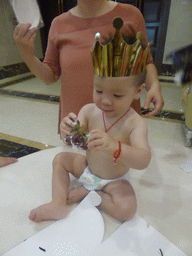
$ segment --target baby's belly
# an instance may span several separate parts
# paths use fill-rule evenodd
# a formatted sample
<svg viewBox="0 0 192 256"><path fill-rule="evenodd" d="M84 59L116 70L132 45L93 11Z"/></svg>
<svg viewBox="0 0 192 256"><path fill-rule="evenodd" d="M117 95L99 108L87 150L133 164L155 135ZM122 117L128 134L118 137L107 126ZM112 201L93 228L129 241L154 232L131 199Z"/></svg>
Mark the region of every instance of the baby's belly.
<svg viewBox="0 0 192 256"><path fill-rule="evenodd" d="M113 156L109 156L107 153L103 152L98 152L91 150L93 151L87 151L87 159L88 165L92 173L104 179L113 179L121 177L127 173L128 171L128 167L124 164L117 160L117 164L115 166L114 163Z"/></svg>

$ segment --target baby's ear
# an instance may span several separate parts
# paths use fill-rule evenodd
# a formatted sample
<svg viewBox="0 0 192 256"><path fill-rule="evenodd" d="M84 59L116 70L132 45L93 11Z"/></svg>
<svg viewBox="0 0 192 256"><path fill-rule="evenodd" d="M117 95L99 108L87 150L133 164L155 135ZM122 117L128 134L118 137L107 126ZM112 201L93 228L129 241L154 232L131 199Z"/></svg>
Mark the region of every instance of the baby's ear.
<svg viewBox="0 0 192 256"><path fill-rule="evenodd" d="M141 94L143 91L145 87L145 84L143 84L136 90L135 97L134 99L138 100L140 98Z"/></svg>

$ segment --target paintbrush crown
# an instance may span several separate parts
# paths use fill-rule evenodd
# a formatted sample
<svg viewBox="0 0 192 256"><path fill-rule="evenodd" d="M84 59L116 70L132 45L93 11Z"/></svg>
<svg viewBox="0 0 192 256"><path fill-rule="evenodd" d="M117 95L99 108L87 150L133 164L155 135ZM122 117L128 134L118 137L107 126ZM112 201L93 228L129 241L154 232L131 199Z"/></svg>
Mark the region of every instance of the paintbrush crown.
<svg viewBox="0 0 192 256"><path fill-rule="evenodd" d="M99 42L100 38L100 33L96 33L95 38L96 42L92 51L92 55L94 70L94 74L104 77L119 77L130 76L142 73L146 70L147 59L151 44L149 44L145 50L141 42L142 40L142 33L138 32L135 39L133 44L130 44L125 41L120 31L123 26L123 21L120 17L113 20L113 26L116 30L113 39L108 43L103 45Z"/></svg>

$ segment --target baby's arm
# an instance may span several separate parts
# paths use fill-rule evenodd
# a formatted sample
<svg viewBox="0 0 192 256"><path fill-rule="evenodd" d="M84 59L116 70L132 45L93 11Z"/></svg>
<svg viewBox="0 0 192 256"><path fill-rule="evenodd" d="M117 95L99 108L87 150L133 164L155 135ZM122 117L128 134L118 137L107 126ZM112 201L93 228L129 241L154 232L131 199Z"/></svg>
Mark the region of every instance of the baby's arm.
<svg viewBox="0 0 192 256"><path fill-rule="evenodd" d="M88 123L89 115L92 111L92 104L88 104L84 106L84 108L83 106L79 112L78 117L77 119L79 120L81 129L83 131L88 131Z"/></svg>
<svg viewBox="0 0 192 256"><path fill-rule="evenodd" d="M123 162L128 166L131 168L139 170L145 169L149 164L151 159L151 152L150 147L148 141L148 133L146 124L144 120L140 118L138 125L131 131L130 138L130 146L126 144L122 143L122 149L121 154L119 160Z"/></svg>
<svg viewBox="0 0 192 256"><path fill-rule="evenodd" d="M60 134L61 140L65 140L63 139L68 135L70 135L71 129L71 128L75 126L75 122L78 120L76 115L74 113L70 113L69 115L63 118L60 124Z"/></svg>
<svg viewBox="0 0 192 256"><path fill-rule="evenodd" d="M151 153L147 137L147 128L146 124L142 118L139 118L139 120L138 124L132 131L130 135L130 145L127 144L122 141L121 142L121 152L120 156L117 161L117 164L119 160L120 161L124 163L128 168L131 168L140 170L145 169L148 165L150 161L151 157ZM88 149L91 150L101 151L106 152L113 157L116 150L118 150L119 146L118 140L110 136L109 134L97 129L91 131L90 136L88 140Z"/></svg>
<svg viewBox="0 0 192 256"><path fill-rule="evenodd" d="M87 131L88 124L88 120L87 116L89 112L90 114L90 105L92 104L87 104L89 105L85 105L80 111L77 117L76 114L72 113L71 113L67 116L63 118L60 124L60 136L62 141L68 134L69 136L71 132L71 128L75 126L76 122L79 121L80 123L81 131Z"/></svg>

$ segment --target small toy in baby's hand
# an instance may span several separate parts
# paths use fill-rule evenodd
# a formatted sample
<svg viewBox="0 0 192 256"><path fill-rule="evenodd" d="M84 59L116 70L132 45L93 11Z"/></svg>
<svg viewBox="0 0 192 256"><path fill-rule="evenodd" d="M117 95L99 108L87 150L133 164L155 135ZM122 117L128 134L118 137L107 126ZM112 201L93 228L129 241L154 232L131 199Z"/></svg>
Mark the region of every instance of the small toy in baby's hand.
<svg viewBox="0 0 192 256"><path fill-rule="evenodd" d="M64 140L65 143L70 146L75 146L80 147L85 150L87 150L88 149L87 144L88 139L89 135L90 134L84 131L81 131L80 123L81 122L77 121L74 127L71 128L71 132L70 135L67 135Z"/></svg>

